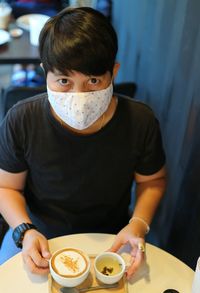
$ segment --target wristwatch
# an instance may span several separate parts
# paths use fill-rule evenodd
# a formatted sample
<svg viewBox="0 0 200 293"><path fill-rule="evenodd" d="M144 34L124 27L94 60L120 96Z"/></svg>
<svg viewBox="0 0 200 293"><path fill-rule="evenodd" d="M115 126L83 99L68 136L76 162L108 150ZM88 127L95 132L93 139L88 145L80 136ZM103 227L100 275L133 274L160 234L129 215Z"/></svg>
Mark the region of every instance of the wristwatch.
<svg viewBox="0 0 200 293"><path fill-rule="evenodd" d="M23 223L21 224L15 228L12 234L12 237L15 243L18 248L22 248L22 242L24 238L25 232L31 229L35 229L37 230L36 226L30 223Z"/></svg>

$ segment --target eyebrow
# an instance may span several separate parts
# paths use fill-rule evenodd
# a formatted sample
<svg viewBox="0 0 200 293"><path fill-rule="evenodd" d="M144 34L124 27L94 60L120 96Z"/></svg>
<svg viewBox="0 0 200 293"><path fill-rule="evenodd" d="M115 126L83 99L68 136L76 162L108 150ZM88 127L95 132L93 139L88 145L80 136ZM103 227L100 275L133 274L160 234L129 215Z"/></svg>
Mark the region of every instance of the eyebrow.
<svg viewBox="0 0 200 293"><path fill-rule="evenodd" d="M56 76L64 76L69 77L69 76L61 72L57 71L56 71L52 73Z"/></svg>

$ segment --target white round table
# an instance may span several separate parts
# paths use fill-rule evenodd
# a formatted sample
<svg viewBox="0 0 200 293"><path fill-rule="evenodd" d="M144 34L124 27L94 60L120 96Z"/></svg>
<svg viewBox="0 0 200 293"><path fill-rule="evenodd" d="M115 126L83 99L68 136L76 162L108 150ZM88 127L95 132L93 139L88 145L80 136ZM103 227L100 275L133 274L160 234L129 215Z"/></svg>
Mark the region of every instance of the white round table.
<svg viewBox="0 0 200 293"><path fill-rule="evenodd" d="M191 288L194 275L194 271L185 264L170 254L154 246L147 243L146 248L146 262L133 277L131 281L128 285L128 293L161 293L165 290L171 288L175 289L181 293L191 293ZM0 267L0 293L42 293L49 292L48 278L31 274L26 269L23 264L21 253L19 253L1 266ZM106 234L75 234L56 238L49 240L49 244L51 252L63 247L76 247L83 250L89 254L95 254L107 250L111 245L115 236Z"/></svg>

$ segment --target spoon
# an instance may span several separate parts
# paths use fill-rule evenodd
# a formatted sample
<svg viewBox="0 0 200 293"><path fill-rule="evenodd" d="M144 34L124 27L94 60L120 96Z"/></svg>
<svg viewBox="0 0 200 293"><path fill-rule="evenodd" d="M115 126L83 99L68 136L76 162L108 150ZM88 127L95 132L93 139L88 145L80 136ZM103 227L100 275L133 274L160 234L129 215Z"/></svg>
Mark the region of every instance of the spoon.
<svg viewBox="0 0 200 293"><path fill-rule="evenodd" d="M114 288L118 287L118 283L113 283L115 284L109 284L94 286L89 287L81 288L80 289L75 287L64 287L60 288L60 292L65 293L76 293L90 291L102 289L105 289Z"/></svg>

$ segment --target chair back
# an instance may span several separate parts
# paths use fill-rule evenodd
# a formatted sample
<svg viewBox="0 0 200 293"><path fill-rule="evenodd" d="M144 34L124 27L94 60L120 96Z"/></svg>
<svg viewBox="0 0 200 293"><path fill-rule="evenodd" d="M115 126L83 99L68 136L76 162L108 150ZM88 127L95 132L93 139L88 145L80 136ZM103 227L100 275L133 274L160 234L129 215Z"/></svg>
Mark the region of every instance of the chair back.
<svg viewBox="0 0 200 293"><path fill-rule="evenodd" d="M120 94L133 98L135 94L137 89L137 85L133 82L121 82L123 83L118 83L114 84L114 93L119 94Z"/></svg>
<svg viewBox="0 0 200 293"><path fill-rule="evenodd" d="M46 91L46 86L36 87L25 87L9 86L9 87L2 89L0 97L0 121L3 119L9 109L15 104L19 101L27 98L41 93Z"/></svg>

